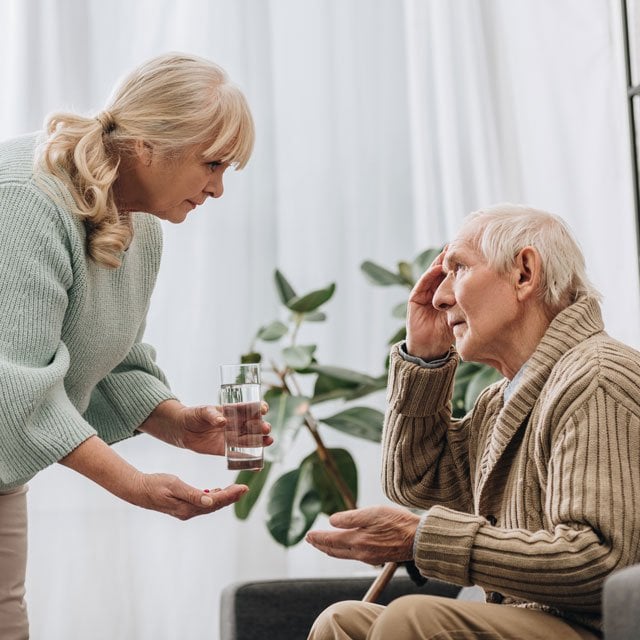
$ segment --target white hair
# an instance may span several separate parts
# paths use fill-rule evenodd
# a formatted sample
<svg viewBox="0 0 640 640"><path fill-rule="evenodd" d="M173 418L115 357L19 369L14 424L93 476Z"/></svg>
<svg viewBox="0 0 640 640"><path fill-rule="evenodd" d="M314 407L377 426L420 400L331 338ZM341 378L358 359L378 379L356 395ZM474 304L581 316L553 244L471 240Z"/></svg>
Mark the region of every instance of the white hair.
<svg viewBox="0 0 640 640"><path fill-rule="evenodd" d="M539 253L542 264L542 276L540 286L540 297L543 303L554 315L574 302L580 297L586 295L601 299L600 294L587 277L584 256L567 223L558 216L547 212L522 205L507 203L501 203L473 212L466 217L459 235L470 243L487 261L491 267L504 274L513 265L515 258L524 247L531 246Z"/></svg>

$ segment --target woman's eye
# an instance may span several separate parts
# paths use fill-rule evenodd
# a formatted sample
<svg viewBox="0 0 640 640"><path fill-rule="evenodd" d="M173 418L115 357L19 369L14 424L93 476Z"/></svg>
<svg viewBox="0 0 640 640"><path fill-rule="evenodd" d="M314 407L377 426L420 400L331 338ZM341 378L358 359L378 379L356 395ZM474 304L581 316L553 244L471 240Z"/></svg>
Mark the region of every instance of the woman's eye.
<svg viewBox="0 0 640 640"><path fill-rule="evenodd" d="M456 274L460 272L460 271L464 269L464 265L460 263L456 263L454 266L453 270Z"/></svg>
<svg viewBox="0 0 640 640"><path fill-rule="evenodd" d="M222 164L220 163L222 162L217 161L207 163L212 172L213 171Z"/></svg>

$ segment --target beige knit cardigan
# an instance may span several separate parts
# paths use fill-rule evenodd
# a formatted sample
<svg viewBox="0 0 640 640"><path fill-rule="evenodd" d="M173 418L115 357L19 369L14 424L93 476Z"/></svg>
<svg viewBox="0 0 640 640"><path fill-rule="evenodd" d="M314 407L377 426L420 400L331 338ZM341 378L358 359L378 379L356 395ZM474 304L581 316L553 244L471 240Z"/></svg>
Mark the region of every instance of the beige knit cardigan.
<svg viewBox="0 0 640 640"><path fill-rule="evenodd" d="M601 628L601 592L604 579L613 571L640 560L640 353L604 334L599 304L593 298L583 298L556 316L528 362L521 380L505 404L503 396L507 380L496 383L482 393L471 412L462 420L451 419L451 396L458 356L439 369L428 369L405 361L394 346L391 359L388 408L383 437L383 487L389 498L401 504L430 510L416 536L415 560L421 574L464 585L478 584L486 590L490 601L542 608L597 629Z"/></svg>

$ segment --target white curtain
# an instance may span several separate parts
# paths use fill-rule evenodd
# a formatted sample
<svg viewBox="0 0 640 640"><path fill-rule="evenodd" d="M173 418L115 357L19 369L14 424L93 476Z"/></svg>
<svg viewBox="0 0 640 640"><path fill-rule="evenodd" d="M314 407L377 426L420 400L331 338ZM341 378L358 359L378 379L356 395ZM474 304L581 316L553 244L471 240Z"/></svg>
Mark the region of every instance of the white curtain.
<svg viewBox="0 0 640 640"><path fill-rule="evenodd" d="M0 139L39 128L47 112L66 107L89 113L100 110L117 78L148 57L169 50L189 51L218 61L245 91L254 111L258 135L254 158L244 171L228 175L224 199L204 205L182 226L166 226L164 259L149 318L147 335L177 394L189 404L215 402L219 363L236 361L259 326L279 315L272 274L279 267L300 292L338 283L327 322L305 329L301 341L318 344L318 360L375 374L382 372L386 340L398 326L389 310L407 295L403 289L380 289L367 284L358 267L366 258L391 266L451 237L466 212L497 201L523 202L559 213L569 221L584 248L591 277L604 294L604 312L610 334L640 347L640 301L628 145L619 7L617 0L139 0L4 0L0 5ZM128 506L67 470L54 466L31 481L28 598L34 640L113 639L159 640L217 638L219 595L227 584L241 580L372 572L362 565L325 558L303 543L285 552L266 534L260 505L248 521L238 522L230 509L185 523ZM201 457L140 437L116 446L119 452L142 470L173 472L197 487L221 486L234 481L221 459ZM379 503L379 447L326 431L328 443L347 447L356 457L360 472L360 505ZM302 437L282 470L295 466L312 445Z"/></svg>

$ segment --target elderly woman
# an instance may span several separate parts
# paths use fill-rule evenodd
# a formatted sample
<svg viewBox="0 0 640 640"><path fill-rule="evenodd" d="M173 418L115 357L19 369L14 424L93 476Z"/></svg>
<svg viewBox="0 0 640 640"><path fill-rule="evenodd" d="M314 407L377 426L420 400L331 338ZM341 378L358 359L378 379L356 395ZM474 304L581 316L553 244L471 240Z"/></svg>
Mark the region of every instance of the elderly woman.
<svg viewBox="0 0 640 640"><path fill-rule="evenodd" d="M123 80L106 109L93 118L63 112L49 117L45 132L0 143L0 636L4 640L28 638L28 622L23 598L26 556L26 483L38 472L56 461L72 468L127 502L184 519L213 512L238 500L248 489L240 484L213 492L189 486L172 475L142 473L123 460L109 445L142 431L176 446L207 454L224 455L224 418L214 406L186 407L174 397L154 359L154 349L140 342L161 256L161 219L179 223L200 204L223 194L223 174L228 167L242 168L249 160L254 140L253 121L244 97L218 65L191 55L169 54L148 61ZM270 444L269 425L263 422L264 445Z"/></svg>
<svg viewBox="0 0 640 640"><path fill-rule="evenodd" d="M330 523L339 530L309 532L307 541L328 554L373 563L413 559L421 574L464 585L480 585L487 593L487 604L416 595L400 598L387 607L365 603L340 603L327 609L314 624L310 639L515 638L529 640L596 638L601 628L601 592L604 579L613 571L640 560L640 501L638 461L640 457L640 353L605 334L597 294L587 279L582 254L563 221L551 214L520 206L502 205L478 211L466 219L460 232L419 280L409 298L406 343L394 346L391 357L388 411L384 434L383 484L388 497L401 504L429 510L422 516L394 507L376 507L334 514ZM468 415L459 421L451 418L452 389L458 358L490 364L506 377L483 392Z"/></svg>

